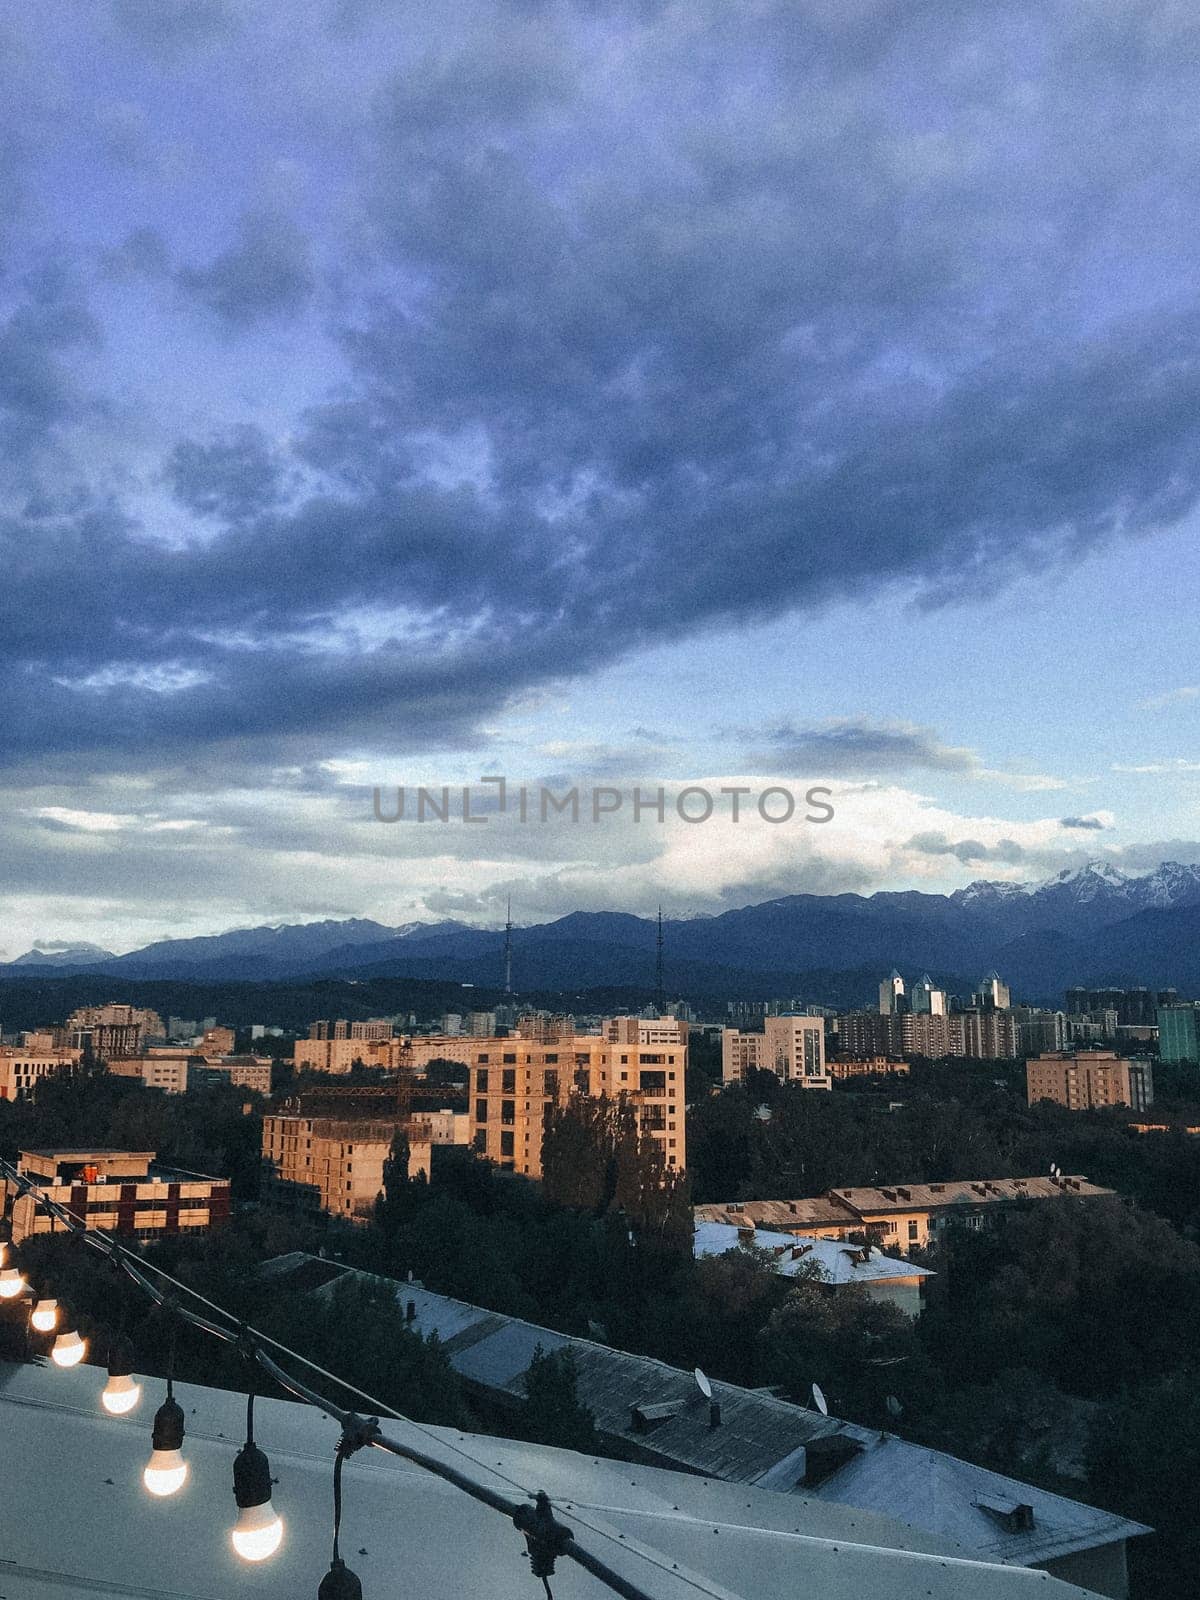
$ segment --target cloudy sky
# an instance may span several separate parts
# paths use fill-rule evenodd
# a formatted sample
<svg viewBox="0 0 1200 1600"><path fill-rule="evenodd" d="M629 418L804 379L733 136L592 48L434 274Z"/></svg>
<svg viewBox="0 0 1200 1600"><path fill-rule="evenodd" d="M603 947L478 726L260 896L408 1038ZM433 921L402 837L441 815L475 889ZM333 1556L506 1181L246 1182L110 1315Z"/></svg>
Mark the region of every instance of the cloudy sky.
<svg viewBox="0 0 1200 1600"><path fill-rule="evenodd" d="M1200 13L1182 0L678 0L456 0L420 7L389 0L41 0L0 20L0 948L77 937L124 949L161 935L332 914L496 920L509 892L523 922L586 905L702 912L798 889L951 888L976 876L1034 878L1094 855L1145 868L1165 856L1199 860L1200 323L1194 230L1200 193ZM465 783L487 772L534 784L830 784L838 815L826 826L633 821L382 825L371 818L373 785Z"/></svg>

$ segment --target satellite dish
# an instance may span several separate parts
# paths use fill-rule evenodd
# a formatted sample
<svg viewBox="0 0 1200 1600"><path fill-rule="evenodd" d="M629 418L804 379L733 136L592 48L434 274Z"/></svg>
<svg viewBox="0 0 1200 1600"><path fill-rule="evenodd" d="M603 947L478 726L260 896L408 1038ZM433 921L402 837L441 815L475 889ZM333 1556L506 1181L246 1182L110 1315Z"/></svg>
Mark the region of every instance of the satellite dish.
<svg viewBox="0 0 1200 1600"><path fill-rule="evenodd" d="M694 1371L695 1380L700 1391L705 1399L712 1400L712 1389L711 1384L703 1371L697 1367Z"/></svg>
<svg viewBox="0 0 1200 1600"><path fill-rule="evenodd" d="M889 1394L886 1398L886 1407L889 1414L894 1418L899 1418L903 1411L903 1406L899 1399L893 1394Z"/></svg>
<svg viewBox="0 0 1200 1600"><path fill-rule="evenodd" d="M812 1386L812 1396L815 1407L823 1416L829 1416L828 1405L824 1394L818 1383L814 1382Z"/></svg>

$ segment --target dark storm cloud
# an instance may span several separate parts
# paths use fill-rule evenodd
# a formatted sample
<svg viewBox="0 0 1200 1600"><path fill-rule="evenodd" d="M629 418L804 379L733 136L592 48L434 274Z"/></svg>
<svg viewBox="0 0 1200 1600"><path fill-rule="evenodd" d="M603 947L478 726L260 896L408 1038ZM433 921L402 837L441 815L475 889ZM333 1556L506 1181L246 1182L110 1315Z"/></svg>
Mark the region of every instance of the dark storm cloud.
<svg viewBox="0 0 1200 1600"><path fill-rule="evenodd" d="M49 444L62 426L79 416L89 403L76 375L70 358L81 349L94 350L100 338L97 325L69 275L55 266L43 266L28 274L21 286L19 297L6 316L0 317L0 459L0 472Z"/></svg>
<svg viewBox="0 0 1200 1600"><path fill-rule="evenodd" d="M167 475L177 501L201 516L215 516L231 522L246 520L263 512L277 502L282 491L282 470L278 455L260 429L244 424L208 441L181 441L174 449L167 464Z"/></svg>
<svg viewBox="0 0 1200 1600"><path fill-rule="evenodd" d="M892 589L938 603L991 592L1017 574L1180 519L1200 496L1200 315L1192 284L1197 20L1171 5L893 3L507 7L463 2L396 35L388 6L331 6L309 32L272 7L239 11L238 49L220 52L222 104L250 103L271 63L284 60L305 100L302 200L264 207L260 165L214 223L209 189L185 197L205 223L196 246L186 206L168 252L158 219L130 214L107 267L125 286L167 274L184 293L170 308L228 369L228 410L165 449L162 470L196 532L164 544L152 517L113 490L56 484L0 528L8 654L0 676L10 753L109 744L128 760L189 742L360 736L411 745L460 738L517 690L595 668L640 645ZM52 317L26 303L2 326L16 357L0 371L6 425L27 442L61 427L79 405L68 364L90 332L86 309L62 295ZM862 725L778 731L777 758L831 771L976 769L972 752L942 746L925 730ZM240 387L263 341L312 323L317 305L343 369L312 354L286 444L241 432ZM201 42L233 27L228 6L118 0L112 15L145 43ZM221 157L225 135L197 119L189 134L204 159ZM87 629L47 629L40 619L68 602ZM358 65L326 63L330 26Z"/></svg>
<svg viewBox="0 0 1200 1600"><path fill-rule="evenodd" d="M262 320L295 315L305 307L314 286L307 238L288 218L262 212L242 217L236 241L205 266L182 268L176 277L180 285L230 327L246 326Z"/></svg>
<svg viewBox="0 0 1200 1600"><path fill-rule="evenodd" d="M1059 824L1062 828L1072 830L1092 830L1103 831L1107 826L1104 821L1097 817L1070 816L1059 819Z"/></svg>
<svg viewBox="0 0 1200 1600"><path fill-rule="evenodd" d="M788 722L767 730L754 757L772 770L830 775L859 775L920 769L972 775L980 770L980 760L972 750L943 744L930 729L906 723L876 723L864 718L842 719L818 727L798 728Z"/></svg>

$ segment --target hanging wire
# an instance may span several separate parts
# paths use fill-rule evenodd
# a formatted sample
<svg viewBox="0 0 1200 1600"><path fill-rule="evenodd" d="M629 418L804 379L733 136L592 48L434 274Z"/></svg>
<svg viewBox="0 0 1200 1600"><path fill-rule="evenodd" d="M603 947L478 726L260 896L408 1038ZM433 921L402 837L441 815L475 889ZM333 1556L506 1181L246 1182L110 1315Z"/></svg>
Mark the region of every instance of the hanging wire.
<svg viewBox="0 0 1200 1600"><path fill-rule="evenodd" d="M542 1491L534 1492L450 1441L439 1438L432 1430L376 1402L363 1391L266 1334L255 1329L156 1265L140 1259L136 1267L117 1240L102 1230L88 1230L81 1219L39 1191L38 1187L0 1158L0 1171L68 1230L118 1264L170 1319L171 1335L168 1351L167 1398L172 1400L177 1325L181 1320L227 1343L244 1343L253 1353L253 1358L285 1389L340 1423L351 1450L366 1443L423 1468L476 1500L507 1515L514 1525L525 1532L532 1565L536 1554L527 1528L536 1508L547 1518L538 1524L533 1537L562 1547L538 1557L548 1563L548 1570L540 1574L547 1595L555 1556L563 1555L585 1569L624 1600L654 1600L646 1591L628 1580L575 1541L570 1529L555 1520L549 1499ZM377 1416L365 1421L353 1412L345 1414L266 1355L264 1344L330 1381L471 1463L478 1469L516 1489L524 1498L517 1503L471 1478L439 1458L380 1434ZM715 1600L724 1600L720 1592L673 1568L652 1552L638 1550L640 1557ZM178 1295L187 1295L235 1327L224 1327L184 1306ZM615 1545L616 1537L575 1510L575 1520ZM175 1292L163 1291L150 1282L141 1269L149 1269ZM340 1480L335 1489L337 1511L340 1520ZM335 1461L335 1477L339 1475L341 1453ZM252 1410L253 1394L248 1397L248 1412ZM625 1553L633 1553L623 1539Z"/></svg>

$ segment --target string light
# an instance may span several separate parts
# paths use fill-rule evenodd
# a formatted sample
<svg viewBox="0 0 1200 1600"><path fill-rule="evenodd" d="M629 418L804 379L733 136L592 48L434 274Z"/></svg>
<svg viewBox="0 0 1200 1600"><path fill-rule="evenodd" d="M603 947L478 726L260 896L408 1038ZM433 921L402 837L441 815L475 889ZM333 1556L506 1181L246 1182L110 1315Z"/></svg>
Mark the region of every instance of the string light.
<svg viewBox="0 0 1200 1600"><path fill-rule="evenodd" d="M87 1341L82 1338L76 1328L58 1333L51 1351L52 1360L60 1367L65 1368L74 1367L82 1362L87 1352Z"/></svg>
<svg viewBox="0 0 1200 1600"><path fill-rule="evenodd" d="M107 1370L108 1376L101 1398L104 1409L111 1415L124 1415L134 1409L140 1401L142 1391L141 1386L133 1377L133 1350L129 1340L120 1335L111 1345Z"/></svg>
<svg viewBox="0 0 1200 1600"><path fill-rule="evenodd" d="M254 1387L251 1382L247 1403L247 1437L234 1462L234 1493L239 1512L231 1537L234 1550L243 1560L255 1562L267 1559L277 1551L282 1541L283 1524L272 1503L272 1479L268 1458L253 1440Z"/></svg>
<svg viewBox="0 0 1200 1600"><path fill-rule="evenodd" d="M261 1366L282 1388L339 1423L343 1431L334 1467L334 1537L331 1567L319 1585L318 1600L362 1600L362 1582L342 1561L338 1546L341 1512L341 1469L344 1458L367 1444L412 1462L509 1518L525 1535L531 1568L548 1594L555 1557L564 1554L626 1600L652 1600L648 1594L593 1554L575 1544L570 1530L555 1520L548 1496L538 1493L535 1506L520 1505L438 1457L381 1434L378 1416L367 1419L342 1411L267 1355L262 1343L376 1406L370 1396L271 1337L241 1324L239 1334L180 1304L177 1294L188 1295L230 1324L235 1317L152 1263L129 1260L117 1240L100 1229L90 1230L68 1210L41 1193L26 1177L0 1158L0 1175L14 1182L22 1194L30 1194L53 1221L100 1252L172 1319L166 1398L154 1416L151 1457L143 1471L143 1486L155 1497L169 1497L181 1490L190 1472L182 1453L186 1417L173 1395L176 1317L220 1340L240 1344L255 1370ZM234 1462L234 1491L240 1514L230 1536L235 1550L246 1561L259 1561L274 1553L282 1542L283 1524L271 1501L270 1462L253 1440L253 1382L248 1397L247 1440ZM136 1406L142 1387L132 1378L133 1350L121 1333L110 1348L108 1381L101 1398L106 1411L120 1415ZM86 1354L87 1342L73 1329L58 1335L51 1355L60 1366L76 1365ZM14 1300L30 1290L18 1267L0 1268L0 1299ZM32 1317L57 1317L60 1308L52 1298L36 1300ZM161 1290L145 1275L145 1267L171 1287ZM393 1413L401 1423L424 1430ZM483 1465L459 1449L477 1467Z"/></svg>
<svg viewBox="0 0 1200 1600"><path fill-rule="evenodd" d="M30 1320L32 1328L39 1333L47 1333L52 1332L56 1329L58 1322L58 1304L54 1298L40 1298L36 1303L32 1312Z"/></svg>
<svg viewBox="0 0 1200 1600"><path fill-rule="evenodd" d="M0 1271L0 1299L12 1300L17 1298L26 1292L28 1287L27 1282L18 1267L8 1267Z"/></svg>

